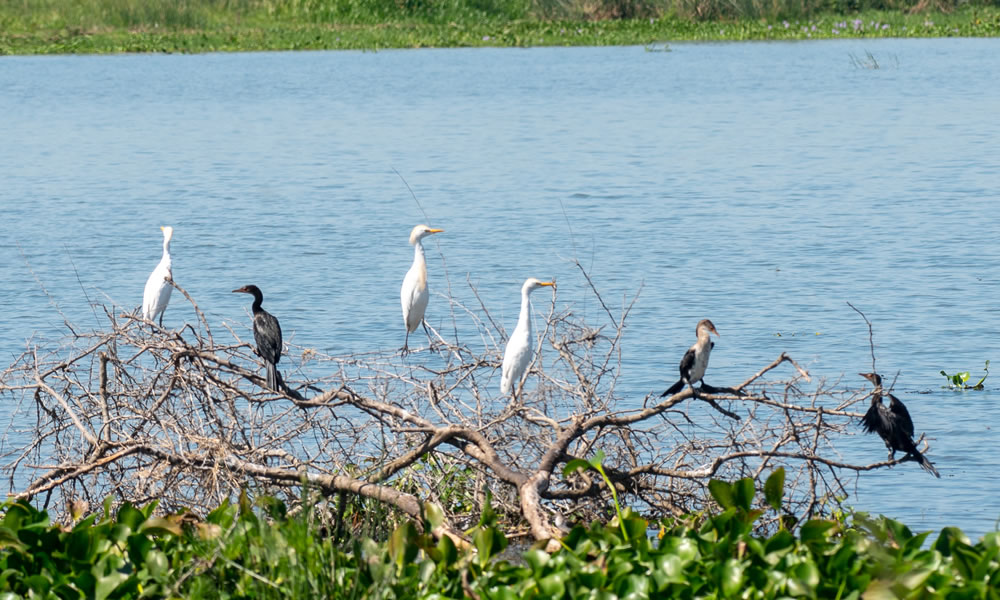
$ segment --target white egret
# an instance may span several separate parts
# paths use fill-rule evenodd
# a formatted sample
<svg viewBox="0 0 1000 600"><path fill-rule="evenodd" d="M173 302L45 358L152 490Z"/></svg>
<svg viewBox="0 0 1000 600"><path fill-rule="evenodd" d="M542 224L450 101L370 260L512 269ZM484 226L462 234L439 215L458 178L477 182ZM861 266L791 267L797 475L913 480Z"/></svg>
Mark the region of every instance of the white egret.
<svg viewBox="0 0 1000 600"><path fill-rule="evenodd" d="M247 285L233 291L233 293L247 293L252 295L254 299L252 306L253 322L253 331L257 347L257 353L265 363L267 384L268 388L274 391L282 391L283 386L279 387L281 380L280 375L275 367L280 360L282 349L282 335L279 323L276 318L261 307L263 295L260 289L254 285Z"/></svg>
<svg viewBox="0 0 1000 600"><path fill-rule="evenodd" d="M671 395L681 391L685 385L693 385L701 381L706 371L711 351L715 344L709 340L712 332L718 337L719 335L713 323L707 319L703 319L696 326L697 341L686 351L679 365L680 379L663 393L661 397ZM707 385L702 382L703 386Z"/></svg>
<svg viewBox="0 0 1000 600"><path fill-rule="evenodd" d="M403 350L404 353L408 351L408 337L419 325L423 325L430 344L433 343L424 321L424 317L429 297L427 282L427 273L425 256L422 240L426 236L445 231L441 229L434 229L424 225L417 225L410 232L409 243L414 246L414 260L404 278L400 293L402 311L406 333Z"/></svg>
<svg viewBox="0 0 1000 600"><path fill-rule="evenodd" d="M162 258L147 280L144 290L142 308L143 318L154 322L159 316L159 324L162 328L162 319L172 291L172 285L166 280L172 278L171 263L171 257L169 251L169 245L172 238L173 228L169 226L161 226L164 238Z"/></svg>
<svg viewBox="0 0 1000 600"><path fill-rule="evenodd" d="M517 324L507 343L502 364L501 381L501 394L506 395L510 394L517 389L529 365L532 361L534 340L532 335L531 310L529 295L535 289L545 286L556 286L554 281L541 281L535 278L529 278L524 283L521 290L521 307Z"/></svg>

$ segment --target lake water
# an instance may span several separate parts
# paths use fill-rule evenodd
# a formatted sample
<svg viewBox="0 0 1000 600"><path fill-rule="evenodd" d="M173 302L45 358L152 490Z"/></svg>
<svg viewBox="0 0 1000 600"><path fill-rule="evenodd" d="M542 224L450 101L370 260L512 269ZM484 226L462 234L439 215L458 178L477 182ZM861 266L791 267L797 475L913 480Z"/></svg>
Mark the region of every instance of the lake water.
<svg viewBox="0 0 1000 600"><path fill-rule="evenodd" d="M598 308L571 259L577 255L614 308L642 288L626 337L624 393L637 399L669 382L700 318L711 318L721 333L710 367L712 383L736 383L786 351L815 375L862 387L858 372L870 369L867 326L845 303L860 307L874 323L880 371L901 376L895 388L932 444L939 481L910 464L859 476L851 505L902 519L916 530L958 525L975 537L993 529L1000 514L1000 376L989 377L985 392L944 391L939 370L980 372L986 359L1000 360L1000 262L1000 40L944 39L672 45L670 52L647 52L642 47L432 50L164 56L10 57L0 58L0 350L9 363L29 338L60 335L64 316L83 328L99 326L87 300L133 308L140 303L144 281L160 257L160 225L174 225L174 276L198 301L217 330L222 322L246 329L248 297L229 291L251 282L265 290L265 307L279 317L287 340L334 354L396 348L403 342L397 289L412 258L407 232L421 221L448 230L428 244L431 292L446 291L475 306L466 277L509 331L517 318L519 285L528 276L558 278L558 304L596 317ZM176 294L164 322L170 328L194 317ZM449 323L444 298L434 295L427 315L434 326ZM881 441L866 437L862 461L884 458ZM883 68L859 67L869 51ZM425 212L417 205L394 169L408 181Z"/></svg>

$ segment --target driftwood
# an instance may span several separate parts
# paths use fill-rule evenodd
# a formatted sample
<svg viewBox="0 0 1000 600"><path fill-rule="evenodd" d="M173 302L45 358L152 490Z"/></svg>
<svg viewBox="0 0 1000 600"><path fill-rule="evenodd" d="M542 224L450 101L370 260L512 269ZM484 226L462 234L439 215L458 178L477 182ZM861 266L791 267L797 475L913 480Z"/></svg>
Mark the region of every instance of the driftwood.
<svg viewBox="0 0 1000 600"><path fill-rule="evenodd" d="M610 518L614 513L605 482L593 473L561 474L566 462L604 450L606 471L622 502L654 517L700 510L712 504L705 485L711 478L764 477L780 465L787 469L788 512L801 517L816 515L846 496L845 475L894 465L888 461L856 466L840 459L833 445L861 415L849 408L869 395L811 383L807 373L785 353L735 386L693 396L689 388L662 400L654 389L640 402L620 396L621 352L631 301L616 315L590 286L600 302L602 323L585 324L570 310L557 311L553 295L539 345L541 351L515 401L497 398L504 334L481 303L478 310L452 303L456 331L476 331L481 352L435 333L439 353L377 353L337 357L289 346L283 364L288 393L269 392L252 347L231 330L221 342L189 294L178 288L195 309L198 322L167 332L135 315L105 311L107 330L88 334L76 331L53 351L32 346L2 373L0 392L16 413L3 447L11 497L35 499L57 511L72 501L97 506L107 496L140 504L156 499L163 510L207 511L244 490L298 500L303 484L327 497L342 493L380 501L417 520L435 503L446 515L436 534L466 545L462 530L474 522L487 492L509 526L539 540L559 537L556 520ZM30 442L11 448L18 433ZM304 377L305 365L323 377Z"/></svg>

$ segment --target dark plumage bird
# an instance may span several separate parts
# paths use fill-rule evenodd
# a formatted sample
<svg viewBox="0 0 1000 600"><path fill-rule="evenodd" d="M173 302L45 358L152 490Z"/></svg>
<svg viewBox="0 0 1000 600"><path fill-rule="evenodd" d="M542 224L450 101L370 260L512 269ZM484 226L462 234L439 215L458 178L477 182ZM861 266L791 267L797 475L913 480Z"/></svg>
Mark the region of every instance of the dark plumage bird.
<svg viewBox="0 0 1000 600"><path fill-rule="evenodd" d="M714 343L710 341L710 334L719 335L713 323L707 319L703 319L696 326L697 341L686 351L679 365L680 379L663 393L661 397L677 393L684 389L685 385L693 385L702 380L706 370L712 348L714 347ZM702 386L706 386L703 381Z"/></svg>
<svg viewBox="0 0 1000 600"><path fill-rule="evenodd" d="M257 353L263 360L267 369L267 387L274 391L282 391L281 379L276 367L280 359L282 348L282 334L278 320L272 315L261 308L263 294L256 285L248 285L232 291L235 293L247 293L253 295L254 299L252 306L254 336L257 346Z"/></svg>
<svg viewBox="0 0 1000 600"><path fill-rule="evenodd" d="M903 403L891 393L883 392L881 375L874 373L861 373L860 375L875 385L870 407L862 419L863 430L867 433L876 433L882 438L889 452L890 460L894 459L896 450L906 452L907 456L901 460L915 460L923 468L936 477L941 477L933 465L917 448L913 440L914 426L908 411ZM884 394L889 400L888 407L881 401Z"/></svg>

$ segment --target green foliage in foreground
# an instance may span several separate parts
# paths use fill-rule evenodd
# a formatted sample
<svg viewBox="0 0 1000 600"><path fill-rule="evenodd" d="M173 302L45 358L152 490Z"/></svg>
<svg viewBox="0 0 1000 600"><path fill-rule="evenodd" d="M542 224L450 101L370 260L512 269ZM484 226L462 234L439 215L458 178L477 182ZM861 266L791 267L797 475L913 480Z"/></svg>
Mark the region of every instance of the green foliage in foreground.
<svg viewBox="0 0 1000 600"><path fill-rule="evenodd" d="M815 10L754 9L716 15L712 20L703 20L698 12L608 9L595 16L627 16L631 18L597 18L579 10L542 10L530 7L526 0L32 0L8 0L0 3L0 54L253 51L260 50L341 49L377 50L390 48L512 46L645 45L659 47L668 41L792 40L900 37L1000 36L1000 6L967 4L947 13L872 9L856 11L874 3L820 2ZM739 6L743 4L780 7L783 2L690 0L693 5ZM619 6L634 0L607 0ZM789 7L803 7L803 2L788 2Z"/></svg>
<svg viewBox="0 0 1000 600"><path fill-rule="evenodd" d="M930 532L915 535L900 522L857 514L850 525L843 519L806 521L794 532L781 527L769 537L753 534L754 522L769 512L755 507L751 479L733 483L713 482L712 494L724 509L719 514L664 521L657 536L650 536L649 523L627 508L614 523L575 527L561 542L562 549L550 555L537 547L525 550L516 564L496 557L509 543L492 520L489 506L471 534L478 554L460 552L447 537L437 541L407 521L382 544L364 538L339 548L307 510L290 517L282 503L270 498L224 505L201 521L184 514L165 518L152 516L152 505L141 510L125 503L114 515L108 508L70 527L50 523L47 514L22 502L5 504L0 522L0 598L358 598L462 598L474 594L485 599L552 598L861 598L1000 598L1000 533L992 532L974 545L958 529L945 528L932 545L925 544ZM783 474L765 484L766 504L780 511ZM433 526L441 515L428 515L425 527Z"/></svg>

